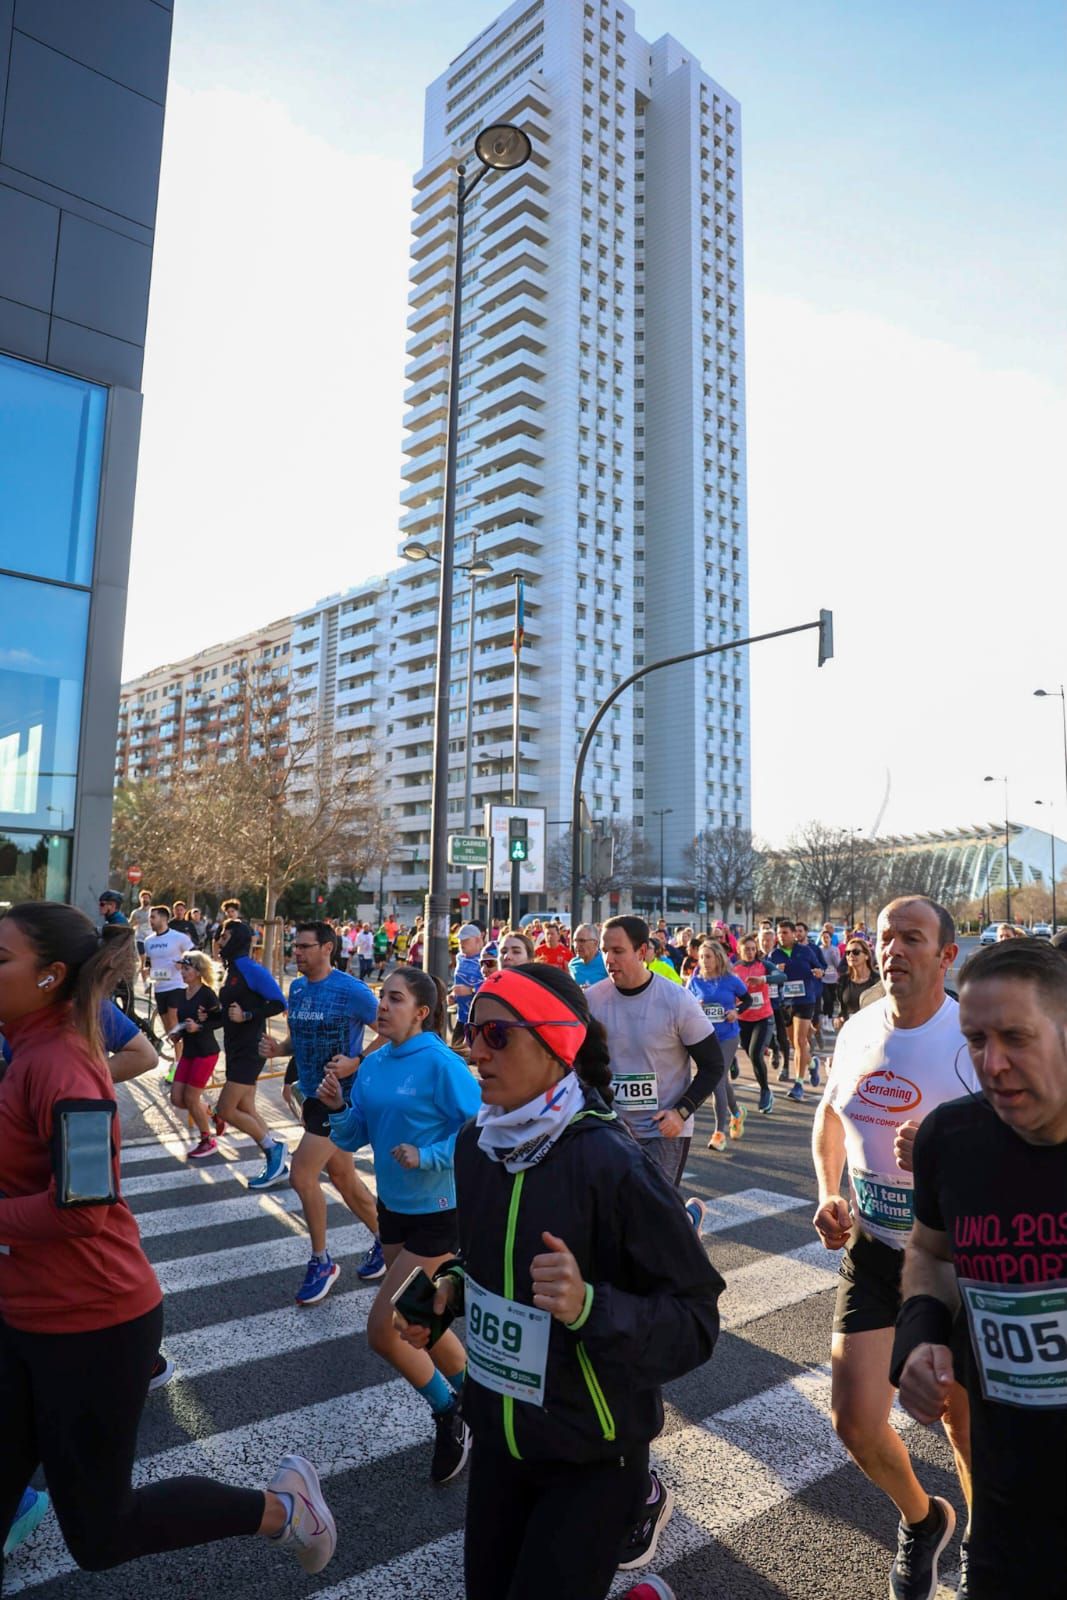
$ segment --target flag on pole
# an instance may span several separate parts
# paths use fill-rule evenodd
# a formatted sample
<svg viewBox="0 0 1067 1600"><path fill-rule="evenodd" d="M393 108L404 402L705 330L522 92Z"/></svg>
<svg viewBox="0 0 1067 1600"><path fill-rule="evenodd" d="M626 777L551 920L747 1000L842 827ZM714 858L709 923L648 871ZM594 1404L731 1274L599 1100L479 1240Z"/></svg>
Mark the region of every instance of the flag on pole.
<svg viewBox="0 0 1067 1600"><path fill-rule="evenodd" d="M517 657L520 652L524 641L524 580L518 576L516 586L516 598L515 629L513 641L513 652Z"/></svg>

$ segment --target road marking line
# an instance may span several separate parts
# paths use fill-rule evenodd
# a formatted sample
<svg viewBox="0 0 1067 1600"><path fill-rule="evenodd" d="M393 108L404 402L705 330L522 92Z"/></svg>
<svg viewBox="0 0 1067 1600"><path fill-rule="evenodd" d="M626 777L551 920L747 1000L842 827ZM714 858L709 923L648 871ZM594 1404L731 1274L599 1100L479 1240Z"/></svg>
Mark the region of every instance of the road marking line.
<svg viewBox="0 0 1067 1600"><path fill-rule="evenodd" d="M377 1283L357 1289L332 1293L326 1301L308 1309L291 1304L279 1309L165 1337L164 1348L177 1366L177 1383L263 1359L275 1357L364 1332Z"/></svg>
<svg viewBox="0 0 1067 1600"><path fill-rule="evenodd" d="M718 1232L769 1218L809 1204L806 1199L760 1188L752 1188L706 1201L708 1212L701 1229L701 1235Z"/></svg>
<svg viewBox="0 0 1067 1600"><path fill-rule="evenodd" d="M771 1313L799 1303L832 1287L838 1270L840 1253L828 1251L816 1240L789 1252L766 1256L725 1274L727 1289L720 1301L721 1326L725 1330L736 1329Z"/></svg>

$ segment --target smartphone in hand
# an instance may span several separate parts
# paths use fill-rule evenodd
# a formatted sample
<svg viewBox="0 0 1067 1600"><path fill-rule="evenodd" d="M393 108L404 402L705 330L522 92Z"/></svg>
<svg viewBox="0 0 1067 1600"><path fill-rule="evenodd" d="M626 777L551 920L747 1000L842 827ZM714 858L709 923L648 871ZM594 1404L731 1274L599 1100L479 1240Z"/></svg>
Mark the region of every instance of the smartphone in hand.
<svg viewBox="0 0 1067 1600"><path fill-rule="evenodd" d="M438 1288L420 1266L412 1272L392 1297L393 1306L407 1322L424 1326L430 1330L430 1346L436 1343L452 1322L455 1313L448 1309L439 1314L434 1312L433 1304Z"/></svg>

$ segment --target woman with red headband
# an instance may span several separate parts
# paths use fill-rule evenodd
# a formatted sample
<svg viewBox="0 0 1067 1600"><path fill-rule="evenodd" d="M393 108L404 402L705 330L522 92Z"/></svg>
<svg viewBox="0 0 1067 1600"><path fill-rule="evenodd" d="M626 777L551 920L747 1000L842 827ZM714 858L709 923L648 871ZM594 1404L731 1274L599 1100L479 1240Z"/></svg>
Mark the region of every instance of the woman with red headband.
<svg viewBox="0 0 1067 1600"><path fill-rule="evenodd" d="M610 1109L611 1068L604 1029L591 1017L584 992L563 971L532 964L488 976L478 991L465 1032L481 1085L482 1108L458 1136L455 1159L460 1253L438 1269L435 1311L465 1315L468 1365L462 1410L472 1433L465 1555L466 1600L527 1600L550 1593L554 1600L595 1600L608 1594L626 1534L641 1514L648 1487L649 1443L663 1428L661 1385L703 1364L711 1355L718 1332L717 1298L723 1288L675 1192ZM397 1319L406 1342L426 1349L429 1331Z"/></svg>

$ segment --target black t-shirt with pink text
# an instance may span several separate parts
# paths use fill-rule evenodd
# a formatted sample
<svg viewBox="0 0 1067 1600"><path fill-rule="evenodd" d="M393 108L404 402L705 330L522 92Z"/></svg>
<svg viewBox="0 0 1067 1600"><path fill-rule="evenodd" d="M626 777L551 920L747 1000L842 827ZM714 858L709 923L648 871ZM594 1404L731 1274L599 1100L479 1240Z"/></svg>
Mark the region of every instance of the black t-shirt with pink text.
<svg viewBox="0 0 1067 1600"><path fill-rule="evenodd" d="M977 1311L974 1334L954 1343L965 1348L965 1369L957 1374L970 1396L975 1505L970 1546L969 1593L971 1600L1003 1600L1008 1594L1041 1595L1043 1600L1067 1598L1067 1405L1013 1405L987 1397L978 1360L984 1359L987 1389L1012 1356L1048 1358L1017 1362L1020 1369L1037 1370L1040 1381L1054 1382L1063 1360L1063 1313L1016 1319L1010 1324ZM921 1124L914 1146L914 1214L919 1223L947 1234L957 1277L971 1284L1018 1291L1020 1308L1034 1304L1033 1291L1047 1291L1050 1305L1060 1293L1049 1286L1067 1282L1067 1144L1044 1146L1027 1143L1004 1124L981 1096L971 1095L938 1106ZM975 1337L985 1344L976 1354Z"/></svg>

